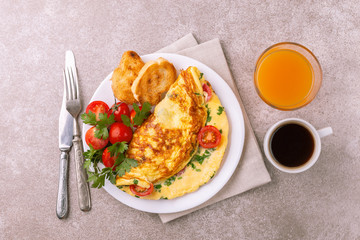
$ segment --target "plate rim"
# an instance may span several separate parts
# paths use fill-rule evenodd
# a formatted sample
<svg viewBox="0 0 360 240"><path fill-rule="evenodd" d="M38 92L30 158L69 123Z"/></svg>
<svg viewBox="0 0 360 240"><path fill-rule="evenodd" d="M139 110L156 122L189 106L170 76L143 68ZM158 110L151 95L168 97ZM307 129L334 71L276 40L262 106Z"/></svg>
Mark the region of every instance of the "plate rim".
<svg viewBox="0 0 360 240"><path fill-rule="evenodd" d="M204 68L211 73L211 76L215 76L213 81L217 81L216 77L222 81L220 85L225 85L226 93L230 90L231 96L230 98L235 98L236 102L233 106L239 110L238 113L241 121L237 123L239 125L241 133L240 137L240 142L237 146L239 149L236 156L232 156L232 158L236 158L232 164L232 168L228 169L222 169L222 164L216 175L217 175L222 171L227 171L227 173L216 186L215 189L212 188L210 193L200 198L196 199L191 203L180 203L180 208L178 202L185 198L185 201L188 195L193 195L201 189L207 186L211 186L211 183L215 181L216 177L210 182L199 187L199 189L195 191L174 199L168 200L151 200L135 198L119 189L107 180L104 187L104 190L118 201L128 206L141 211L153 213L176 213L194 208L209 200L221 190L231 178L238 166L243 153L245 137L245 127L244 116L239 102L233 91L227 82L218 74L212 69L205 64L195 59L182 55L171 53L153 53L141 56L144 62L151 60L154 60L159 57L163 57L169 61L191 62L190 66L195 66L199 68ZM113 72L110 72L98 86L91 98L89 103L96 100L102 100L100 99L94 99L95 95L99 95L103 85L110 81ZM84 140L86 130L89 128L89 125L82 123L82 134L84 151L88 150L88 147ZM224 154L223 161L225 157L228 158L227 154L230 152L229 145L231 144L230 139L232 131L232 127L229 123L229 134L228 136L229 142ZM167 210L163 209L151 209L142 201L145 201L151 205L169 206ZM218 85L214 84L207 76L207 80L213 85ZM230 116L227 110L226 112L229 122ZM217 93L222 104L223 102ZM231 115L236 114L236 113L231 113ZM170 60L174 58L177 60ZM177 69L178 72L181 69Z"/></svg>

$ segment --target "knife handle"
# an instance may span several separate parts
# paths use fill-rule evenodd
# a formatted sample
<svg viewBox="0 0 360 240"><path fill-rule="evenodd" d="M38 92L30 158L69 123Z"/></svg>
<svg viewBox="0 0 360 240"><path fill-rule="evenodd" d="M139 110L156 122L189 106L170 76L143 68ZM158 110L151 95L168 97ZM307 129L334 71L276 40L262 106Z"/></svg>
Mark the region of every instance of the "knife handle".
<svg viewBox="0 0 360 240"><path fill-rule="evenodd" d="M83 168L84 160L82 142L81 138L77 135L75 135L73 140L73 144L75 151L75 155L76 175L78 192L78 196L79 206L82 211L89 211L91 208L90 190L89 187L87 180L88 179L86 170Z"/></svg>
<svg viewBox="0 0 360 240"><path fill-rule="evenodd" d="M57 199L56 212L58 219L62 219L66 217L68 213L68 166L69 156L68 152L64 151L61 152L60 161L59 184L58 195Z"/></svg>

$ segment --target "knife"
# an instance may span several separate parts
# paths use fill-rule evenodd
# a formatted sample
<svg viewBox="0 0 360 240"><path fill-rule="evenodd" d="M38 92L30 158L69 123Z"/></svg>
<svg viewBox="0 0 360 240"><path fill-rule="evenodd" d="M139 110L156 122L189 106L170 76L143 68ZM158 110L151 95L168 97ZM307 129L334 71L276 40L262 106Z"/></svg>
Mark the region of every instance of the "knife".
<svg viewBox="0 0 360 240"><path fill-rule="evenodd" d="M73 118L70 114L66 109L65 85L64 81L64 91L62 103L59 120L59 148L61 152L60 159L59 184L58 195L57 199L56 212L58 218L61 219L66 217L68 213L68 172L69 152L71 148L72 144L73 136Z"/></svg>

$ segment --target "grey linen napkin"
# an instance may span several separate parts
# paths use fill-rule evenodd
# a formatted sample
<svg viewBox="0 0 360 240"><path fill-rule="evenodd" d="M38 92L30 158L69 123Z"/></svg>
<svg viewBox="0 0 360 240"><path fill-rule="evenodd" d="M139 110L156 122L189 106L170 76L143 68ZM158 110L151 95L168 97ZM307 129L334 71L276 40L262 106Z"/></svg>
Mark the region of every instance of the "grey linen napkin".
<svg viewBox="0 0 360 240"><path fill-rule="evenodd" d="M215 196L206 202L194 208L182 212L166 214L159 214L159 216L164 224L165 223L180 217L217 202L239 194L251 189L267 183L271 181L270 176L264 164L263 157L241 100L239 93L233 80L222 49L219 39L214 39L198 45L194 36L190 33L172 44L158 51L158 52L171 53L175 53L193 58L205 64L219 74L227 83L231 87L239 102L244 116L245 126L245 139L243 152L239 164L232 177L222 190L218 192Z"/></svg>

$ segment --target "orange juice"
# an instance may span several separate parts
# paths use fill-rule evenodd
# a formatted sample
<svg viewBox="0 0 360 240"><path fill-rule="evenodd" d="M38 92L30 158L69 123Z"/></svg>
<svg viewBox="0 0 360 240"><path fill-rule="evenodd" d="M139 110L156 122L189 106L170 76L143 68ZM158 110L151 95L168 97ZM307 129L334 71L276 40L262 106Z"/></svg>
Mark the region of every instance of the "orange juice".
<svg viewBox="0 0 360 240"><path fill-rule="evenodd" d="M285 107L295 106L307 98L312 89L314 80L314 76L312 67L308 60L301 54L295 51L287 49L282 49L273 51L267 55L263 55L259 60L255 75L255 82L258 91L262 99L271 105L281 107Z"/></svg>

